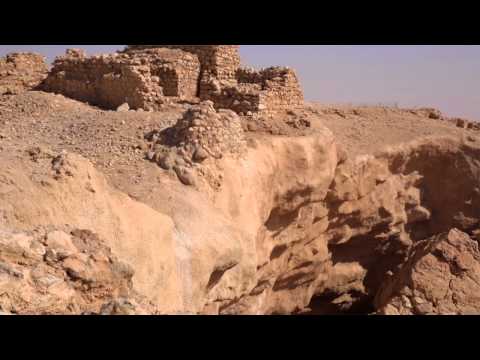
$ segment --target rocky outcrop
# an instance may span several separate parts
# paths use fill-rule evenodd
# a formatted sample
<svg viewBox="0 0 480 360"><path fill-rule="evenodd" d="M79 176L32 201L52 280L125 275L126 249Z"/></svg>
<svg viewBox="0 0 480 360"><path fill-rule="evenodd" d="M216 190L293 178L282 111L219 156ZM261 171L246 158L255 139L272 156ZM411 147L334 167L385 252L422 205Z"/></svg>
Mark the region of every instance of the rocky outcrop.
<svg viewBox="0 0 480 360"><path fill-rule="evenodd" d="M38 54L30 53L13 53L8 55L4 58L0 58L0 95L18 94L18 93L36 88L47 75L48 68L44 57Z"/></svg>
<svg viewBox="0 0 480 360"><path fill-rule="evenodd" d="M260 138L253 144L245 159L239 162L224 162L224 184L221 190L214 195L214 203L229 215L235 224L240 224L251 240L248 252L251 256L252 276L248 280L248 286L241 296L217 299L219 312L223 314L255 314L292 313L305 307L317 287L324 283L329 263L329 256L325 242L311 236L322 229L312 224L315 218L316 204L324 199L333 178L337 161L335 144L332 134L325 129L314 136L294 138ZM225 282L231 282L236 274L232 272L226 275ZM220 283L218 289L213 289L219 292L224 284Z"/></svg>
<svg viewBox="0 0 480 360"><path fill-rule="evenodd" d="M430 314L471 315L480 313L480 254L477 241L472 239L469 235L458 230L454 229L448 232L417 242L410 250L407 258L398 271L384 282L375 299L375 304L381 314L392 315L423 315Z"/></svg>
<svg viewBox="0 0 480 360"><path fill-rule="evenodd" d="M476 301L479 259L477 242L480 214L479 202L480 146L477 138L469 136L462 139L433 137L390 148L374 154L348 158L340 149L331 131L319 125L311 132L302 136L273 136L257 133L249 136L241 131L241 118L229 111L216 111L210 102L189 108L172 127L146 134L151 147L145 154L166 170L158 154L175 155L173 166L166 171L146 161L138 163L155 174L155 181L144 196L130 196L114 188L90 162L80 156L66 153L56 154L40 149L18 153L2 152L2 170L0 176L0 284L0 311L14 313L63 313L254 314L286 314L323 311L342 312L419 314L424 313L477 313ZM174 170L180 166L184 169L215 173L215 187L208 181L185 185L186 180ZM202 148L209 156L198 154Z"/></svg>
<svg viewBox="0 0 480 360"><path fill-rule="evenodd" d="M132 290L132 278L134 271L129 265L118 260L98 237L91 232L77 229L70 231L39 229L29 232L16 232L1 230L0 238L0 311L15 314L139 314L155 313L155 308L146 302ZM118 304L115 308L112 304Z"/></svg>
<svg viewBox="0 0 480 360"><path fill-rule="evenodd" d="M389 276L396 273L417 242L457 227L467 232L477 228L479 216L478 195L479 165L477 161L479 148L476 142L463 143L449 138L423 140L388 150L379 154L348 161L338 166L336 175L325 204L328 227L323 235L328 244L334 266L326 288L319 289L317 294L337 294L338 299L348 293L347 308L358 302L370 303Z"/></svg>
<svg viewBox="0 0 480 360"><path fill-rule="evenodd" d="M173 240L173 224L170 218L151 209L147 206L131 199L125 194L111 188L104 177L94 169L91 163L80 157L72 154L51 155L46 151L38 156L34 174L24 170L29 167L22 161L32 161L25 159L3 159L4 166L0 179L0 225L6 229L14 229L18 232L29 233L40 227L58 229L71 228L85 230L97 235L119 260L134 268L134 273L130 275L134 289L156 304L160 304L157 311L165 313L179 311L181 294L177 270Z"/></svg>

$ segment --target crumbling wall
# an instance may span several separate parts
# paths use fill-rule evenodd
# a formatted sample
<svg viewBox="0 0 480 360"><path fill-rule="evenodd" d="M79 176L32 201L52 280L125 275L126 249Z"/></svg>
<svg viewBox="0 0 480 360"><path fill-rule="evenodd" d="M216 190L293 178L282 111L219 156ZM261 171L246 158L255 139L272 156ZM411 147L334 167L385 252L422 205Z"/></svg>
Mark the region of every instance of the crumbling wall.
<svg viewBox="0 0 480 360"><path fill-rule="evenodd" d="M236 73L236 83L224 85L213 77L204 80L203 86L204 90L202 99L213 101L217 108L226 108L231 109L238 113L248 114L249 113L260 113L266 115L272 114L279 111L298 108L304 104L303 92L295 72L288 68L276 67L272 67L260 71L256 71L252 69L247 69L239 68Z"/></svg>
<svg viewBox="0 0 480 360"><path fill-rule="evenodd" d="M302 106L304 101L303 92L296 74L292 69L279 67L273 67L262 71L260 73L263 83L263 90L260 96L260 105L264 105L266 111L285 110Z"/></svg>
<svg viewBox="0 0 480 360"><path fill-rule="evenodd" d="M9 94L17 94L24 91L34 89L47 76L48 68L44 57L38 54L32 53L12 53L3 58L0 58L0 95Z"/></svg>
<svg viewBox="0 0 480 360"><path fill-rule="evenodd" d="M203 101L212 101L217 109L229 109L244 115L262 114L271 115L279 111L294 109L303 105L303 93L295 72L289 68L273 67L258 71L240 68L239 46L233 45L129 45L125 50L113 55L86 58L84 54L74 51L56 60L54 67L43 88L49 91L58 92L78 100L107 108L116 108L125 103L134 109L154 109L166 101L187 100L198 98Z"/></svg>
<svg viewBox="0 0 480 360"><path fill-rule="evenodd" d="M129 52L154 48L159 48L178 49L197 55L201 65L202 76L208 74L216 78L221 81L235 80L237 70L240 66L239 45L129 45L125 52Z"/></svg>
<svg viewBox="0 0 480 360"><path fill-rule="evenodd" d="M51 72L41 87L46 91L60 93L69 97L108 109L115 109L126 102L133 109L154 109L165 102L167 97L182 99L187 99L195 97L197 92L200 70L200 64L196 56L180 50L162 49L151 49L137 53L124 53L87 57L82 51L68 50L66 55L56 59Z"/></svg>

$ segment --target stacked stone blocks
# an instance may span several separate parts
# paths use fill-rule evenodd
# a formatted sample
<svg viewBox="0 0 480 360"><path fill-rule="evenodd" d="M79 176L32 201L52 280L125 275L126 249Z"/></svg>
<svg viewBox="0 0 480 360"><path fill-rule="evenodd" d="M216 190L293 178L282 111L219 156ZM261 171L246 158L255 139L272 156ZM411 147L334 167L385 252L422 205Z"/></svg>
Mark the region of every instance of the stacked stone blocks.
<svg viewBox="0 0 480 360"><path fill-rule="evenodd" d="M258 71L240 67L239 46L229 45L130 45L124 50L115 54L89 57L79 50L68 50L66 56L57 58L49 75L43 84L43 90L59 93L72 98L105 108L114 109L125 103L133 109L155 110L167 102L190 101L212 101L217 109L230 109L241 115L269 114L303 106L303 93L295 72L288 68L274 67Z"/></svg>

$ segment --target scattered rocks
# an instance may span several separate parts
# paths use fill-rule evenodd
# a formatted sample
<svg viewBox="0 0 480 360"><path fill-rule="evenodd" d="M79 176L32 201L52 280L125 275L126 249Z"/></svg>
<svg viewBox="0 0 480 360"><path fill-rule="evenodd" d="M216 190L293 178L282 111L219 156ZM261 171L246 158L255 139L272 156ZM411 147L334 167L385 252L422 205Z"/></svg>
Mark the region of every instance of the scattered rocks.
<svg viewBox="0 0 480 360"><path fill-rule="evenodd" d="M413 249L394 277L384 283L377 296L376 301L381 313L388 314L392 304L397 304L398 313L406 315L447 314L480 314L479 298L480 290L479 282L480 278L480 253L477 242L471 239L468 235L456 229L453 229L447 233L441 234L422 241L414 245Z"/></svg>
<svg viewBox="0 0 480 360"><path fill-rule="evenodd" d="M209 159L220 159L226 156L241 156L246 150L246 141L240 119L234 112L227 110L216 111L212 102L206 101L189 109L185 114L175 125L160 132L155 130L144 137L152 142L149 151L146 155L147 159L154 161L165 170L173 170L183 184L193 186L197 183L196 179L198 175L202 176L202 172L199 173L195 170Z"/></svg>
<svg viewBox="0 0 480 360"><path fill-rule="evenodd" d="M111 314L133 314L136 310L130 304L137 304L131 282L133 271L130 266L119 261L94 233L77 229L73 231L37 229L33 235L4 232L0 234L0 284L0 293L8 292L8 296L0 297L0 309L3 314L17 313L22 315L33 314L75 314L107 312ZM10 243L6 239L22 239L29 242L29 246L5 247ZM36 248L42 241L45 245L45 257L39 257ZM112 309L106 310L105 303L114 304ZM153 309L149 308L148 312L153 313ZM81 245L79 249L74 243Z"/></svg>

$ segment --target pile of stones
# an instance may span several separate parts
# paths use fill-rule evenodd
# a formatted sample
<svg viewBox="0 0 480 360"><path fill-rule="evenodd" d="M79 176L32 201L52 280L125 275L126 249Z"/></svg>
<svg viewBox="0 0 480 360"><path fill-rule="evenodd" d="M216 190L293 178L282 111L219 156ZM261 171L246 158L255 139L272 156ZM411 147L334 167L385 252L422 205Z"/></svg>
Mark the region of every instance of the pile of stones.
<svg viewBox="0 0 480 360"><path fill-rule="evenodd" d="M155 162L165 170L174 170L181 182L187 185L196 185L196 175L204 173L204 169L200 171L194 171L205 165L216 161L227 155L232 156L241 156L246 150L247 145L240 118L232 110L222 110L216 111L211 101L205 101L189 109L185 114L174 126L161 131L154 131L146 135L146 139L151 143L147 155L148 159Z"/></svg>

